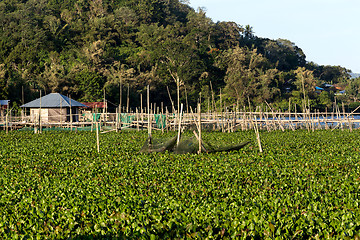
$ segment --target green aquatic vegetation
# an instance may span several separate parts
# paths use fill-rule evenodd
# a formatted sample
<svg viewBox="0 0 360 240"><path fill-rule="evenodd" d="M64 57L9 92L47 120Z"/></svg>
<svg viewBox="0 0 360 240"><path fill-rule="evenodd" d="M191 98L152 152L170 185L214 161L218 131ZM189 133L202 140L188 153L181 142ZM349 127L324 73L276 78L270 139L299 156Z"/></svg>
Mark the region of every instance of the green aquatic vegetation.
<svg viewBox="0 0 360 240"><path fill-rule="evenodd" d="M261 132L264 153L259 153L253 132L218 133L203 133L203 139L218 146L238 143L247 138L253 142L239 151L197 154L176 155L170 152L145 154L138 153L147 137L147 132L127 132L102 134L100 139L101 151L97 154L95 133L85 132L48 132L41 134L25 132L0 133L0 239L123 239L127 239L242 238L246 239L265 238L294 239L315 238L353 239L360 234L360 173L359 154L360 132L334 131ZM175 133L155 133L156 138L171 138Z"/></svg>

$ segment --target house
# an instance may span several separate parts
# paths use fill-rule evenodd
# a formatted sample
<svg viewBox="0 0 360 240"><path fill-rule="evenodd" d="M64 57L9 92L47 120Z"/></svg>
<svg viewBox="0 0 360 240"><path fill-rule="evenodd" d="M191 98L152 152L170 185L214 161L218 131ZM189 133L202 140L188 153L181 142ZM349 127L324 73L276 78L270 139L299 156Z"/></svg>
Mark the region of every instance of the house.
<svg viewBox="0 0 360 240"><path fill-rule="evenodd" d="M324 88L323 88L316 86L315 87L316 92L320 93L320 92L324 91Z"/></svg>
<svg viewBox="0 0 360 240"><path fill-rule="evenodd" d="M11 100L0 100L0 110L4 110L8 109L10 101Z"/></svg>
<svg viewBox="0 0 360 240"><path fill-rule="evenodd" d="M70 116L72 116L72 122L76 122L79 121L79 115L78 117L80 107L88 107L83 104L65 96L58 93L51 93L45 96L34 100L19 107L29 110L30 116L30 122L38 122L40 118L40 120L45 123L58 122L70 122Z"/></svg>
<svg viewBox="0 0 360 240"><path fill-rule="evenodd" d="M3 119L2 119L6 114L9 107L10 100L0 100L0 119L1 117L0 121L3 121Z"/></svg>

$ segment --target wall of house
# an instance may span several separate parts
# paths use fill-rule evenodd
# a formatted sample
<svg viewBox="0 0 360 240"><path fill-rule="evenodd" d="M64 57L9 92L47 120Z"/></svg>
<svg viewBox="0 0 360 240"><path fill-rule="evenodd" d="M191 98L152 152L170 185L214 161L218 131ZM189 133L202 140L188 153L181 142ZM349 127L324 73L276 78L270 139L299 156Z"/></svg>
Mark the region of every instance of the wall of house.
<svg viewBox="0 0 360 240"><path fill-rule="evenodd" d="M33 122L40 122L38 121L44 122L48 122L48 109L44 108L41 109L41 112L39 108L31 108L30 111L30 121Z"/></svg>
<svg viewBox="0 0 360 240"><path fill-rule="evenodd" d="M49 108L48 111L49 111L48 113L49 117L48 118L49 122L66 122L67 120L67 108Z"/></svg>
<svg viewBox="0 0 360 240"><path fill-rule="evenodd" d="M39 108L31 108L30 111L30 121L33 122L39 122L39 116L40 114L40 119L42 123L55 122L65 122L68 120L67 117L67 108L41 108L41 113Z"/></svg>

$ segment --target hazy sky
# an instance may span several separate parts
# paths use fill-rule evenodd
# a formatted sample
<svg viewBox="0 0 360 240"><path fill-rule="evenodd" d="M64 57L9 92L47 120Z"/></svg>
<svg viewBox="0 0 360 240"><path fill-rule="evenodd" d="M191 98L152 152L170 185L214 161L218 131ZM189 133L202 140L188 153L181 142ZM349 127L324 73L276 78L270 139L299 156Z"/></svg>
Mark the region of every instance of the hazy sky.
<svg viewBox="0 0 360 240"><path fill-rule="evenodd" d="M339 65L351 70L355 73L360 73L360 0L190 0L190 5L195 9L203 6L206 10L207 14L214 22L221 21L233 21L243 26L248 25L252 26L256 36L268 38L276 40L280 38L287 39L293 42L304 51L307 61L312 61L321 65Z"/></svg>

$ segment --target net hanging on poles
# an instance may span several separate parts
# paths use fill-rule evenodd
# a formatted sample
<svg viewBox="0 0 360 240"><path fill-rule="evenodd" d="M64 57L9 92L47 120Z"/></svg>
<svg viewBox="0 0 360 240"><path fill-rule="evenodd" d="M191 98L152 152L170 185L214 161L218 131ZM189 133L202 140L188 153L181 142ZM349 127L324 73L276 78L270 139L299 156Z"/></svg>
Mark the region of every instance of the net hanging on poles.
<svg viewBox="0 0 360 240"><path fill-rule="evenodd" d="M160 140L162 139L153 139L149 137L145 142L143 146L140 151L141 153L162 152L168 151L173 152L176 154L197 153L199 148L199 140L195 137L181 137L181 138L178 144L176 144L177 140L177 136L170 139ZM203 151L209 153L222 152L226 152L239 150L251 142L247 141L241 143L217 147L212 145L205 141L202 141L202 145Z"/></svg>

